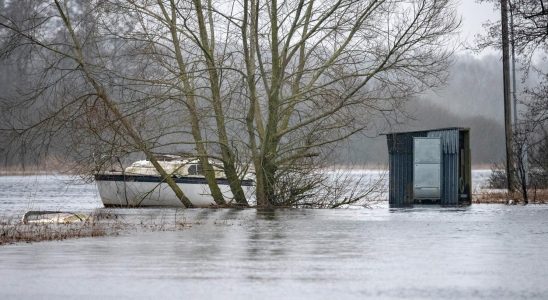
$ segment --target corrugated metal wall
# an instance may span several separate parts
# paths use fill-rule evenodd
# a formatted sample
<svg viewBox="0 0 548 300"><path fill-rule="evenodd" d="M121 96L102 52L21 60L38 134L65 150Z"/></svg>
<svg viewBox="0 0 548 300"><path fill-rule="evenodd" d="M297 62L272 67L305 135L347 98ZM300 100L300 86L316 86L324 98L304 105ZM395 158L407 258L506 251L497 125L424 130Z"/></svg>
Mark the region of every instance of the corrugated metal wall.
<svg viewBox="0 0 548 300"><path fill-rule="evenodd" d="M413 180L413 137L437 137L441 138L442 148L442 161L441 196L440 205L451 206L458 205L458 199L459 139L459 128L451 129L404 133L387 134L387 140L389 155L389 203L390 207L403 207L412 206L414 202L412 194Z"/></svg>
<svg viewBox="0 0 548 300"><path fill-rule="evenodd" d="M416 133L394 134L387 135L387 139L389 155L389 203L390 207L403 207L412 206L414 201L412 189L413 187L413 137L427 137L427 132L418 132Z"/></svg>
<svg viewBox="0 0 548 300"><path fill-rule="evenodd" d="M428 133L428 137L440 137L442 145L442 175L440 204L446 206L454 206L458 205L458 188L459 152L459 130L457 129L433 131Z"/></svg>

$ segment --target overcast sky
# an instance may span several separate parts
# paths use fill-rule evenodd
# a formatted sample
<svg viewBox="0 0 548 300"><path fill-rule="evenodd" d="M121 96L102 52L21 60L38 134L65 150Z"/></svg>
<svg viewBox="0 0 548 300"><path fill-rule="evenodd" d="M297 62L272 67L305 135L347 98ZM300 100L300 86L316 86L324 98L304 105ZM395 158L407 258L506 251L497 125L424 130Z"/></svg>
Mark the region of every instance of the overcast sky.
<svg viewBox="0 0 548 300"><path fill-rule="evenodd" d="M473 46L474 42L474 36L478 34L483 34L484 30L482 24L489 20L493 20L494 21L500 19L500 12L495 10L493 3L478 3L477 0L460 0L458 11L462 19L462 22L460 32L460 39L463 43L463 45ZM495 50L487 50L488 53L493 53ZM462 50L464 47L461 47Z"/></svg>

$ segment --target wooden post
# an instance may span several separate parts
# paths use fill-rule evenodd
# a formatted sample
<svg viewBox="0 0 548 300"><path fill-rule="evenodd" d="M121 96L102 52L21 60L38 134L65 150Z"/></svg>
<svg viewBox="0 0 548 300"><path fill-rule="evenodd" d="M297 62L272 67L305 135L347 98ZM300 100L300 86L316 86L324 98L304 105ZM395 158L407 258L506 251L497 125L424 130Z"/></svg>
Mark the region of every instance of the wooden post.
<svg viewBox="0 0 548 300"><path fill-rule="evenodd" d="M503 70L504 107L504 116L506 143L506 163L507 185L507 189L510 195L514 190L514 184L513 180L514 170L514 160L512 146L512 139L513 137L511 121L511 108L510 85L510 74L509 51L508 19L507 13L508 13L508 0L501 0L501 15L502 37Z"/></svg>

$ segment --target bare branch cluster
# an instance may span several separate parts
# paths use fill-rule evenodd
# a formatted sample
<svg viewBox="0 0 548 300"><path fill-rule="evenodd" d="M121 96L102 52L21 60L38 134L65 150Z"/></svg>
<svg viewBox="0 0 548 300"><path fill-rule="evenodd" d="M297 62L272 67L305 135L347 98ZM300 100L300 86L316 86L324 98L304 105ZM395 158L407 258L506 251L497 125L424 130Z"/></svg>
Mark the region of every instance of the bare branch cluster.
<svg viewBox="0 0 548 300"><path fill-rule="evenodd" d="M8 3L9 9L0 12L0 58L13 62L24 58L32 65L25 69L34 82L2 100L10 121L4 128L24 140L33 140L45 132L65 138L91 172L114 167L118 157L141 153L154 164L156 153L182 151L191 153L200 159L211 193L218 205L226 204L216 182L209 158L216 158L221 161L236 204L248 205L240 184L243 166L252 166L256 176L256 199L259 207L309 205L318 188L335 182L320 172L339 143L368 128L375 117L388 115L410 96L445 83L451 50L446 47L449 38L459 25L451 0L350 0L328 1L309 0L261 1L255 0L229 1L197 0L67 1L57 0L52 2L19 1ZM169 185L169 179L158 163L154 165ZM184 192L170 184L181 200L185 202ZM344 198L330 206L350 203Z"/></svg>

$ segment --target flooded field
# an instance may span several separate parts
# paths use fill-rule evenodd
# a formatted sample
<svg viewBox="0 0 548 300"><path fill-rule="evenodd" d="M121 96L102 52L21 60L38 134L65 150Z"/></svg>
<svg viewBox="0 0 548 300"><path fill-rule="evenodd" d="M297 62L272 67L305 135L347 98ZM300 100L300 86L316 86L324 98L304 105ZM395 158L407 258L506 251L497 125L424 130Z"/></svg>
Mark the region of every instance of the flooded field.
<svg viewBox="0 0 548 300"><path fill-rule="evenodd" d="M292 299L303 298L326 299L352 298L361 299L548 299L548 206L473 205L465 208L416 207L412 209L391 210L381 203L373 209L359 208L331 210L309 210L301 209L260 212L255 210L211 209L176 210L170 209L117 209L108 211L128 222L184 222L189 225L174 231L132 231L116 236L0 246L0 299L59 298L65 297L126 299L175 298L201 299L208 298ZM63 178L38 178L17 194L16 189L26 184L24 179L1 178L0 206L4 215L15 216L17 211L28 209L75 209L91 211L101 206L93 185L65 186Z"/></svg>
<svg viewBox="0 0 548 300"><path fill-rule="evenodd" d="M0 176L0 218L13 217L18 217L30 210L55 210L89 212L95 209L104 207L99 198L97 189L94 183L86 183L76 178L67 176L55 175L49 175L47 176ZM375 171L351 171L350 175L358 179L362 176L361 182L368 184L371 183L379 183L385 185L385 190L388 190L388 177L384 171L373 170ZM474 193L478 192L480 188L484 187L490 174L490 170L473 170L473 187ZM387 200L389 196L385 193L381 196L381 200Z"/></svg>
<svg viewBox="0 0 548 300"><path fill-rule="evenodd" d="M80 211L87 212L97 208L103 207L95 184L91 183L86 183L79 179L67 176L49 175L41 176L0 176L0 217L5 218L21 216L28 210L51 210Z"/></svg>

